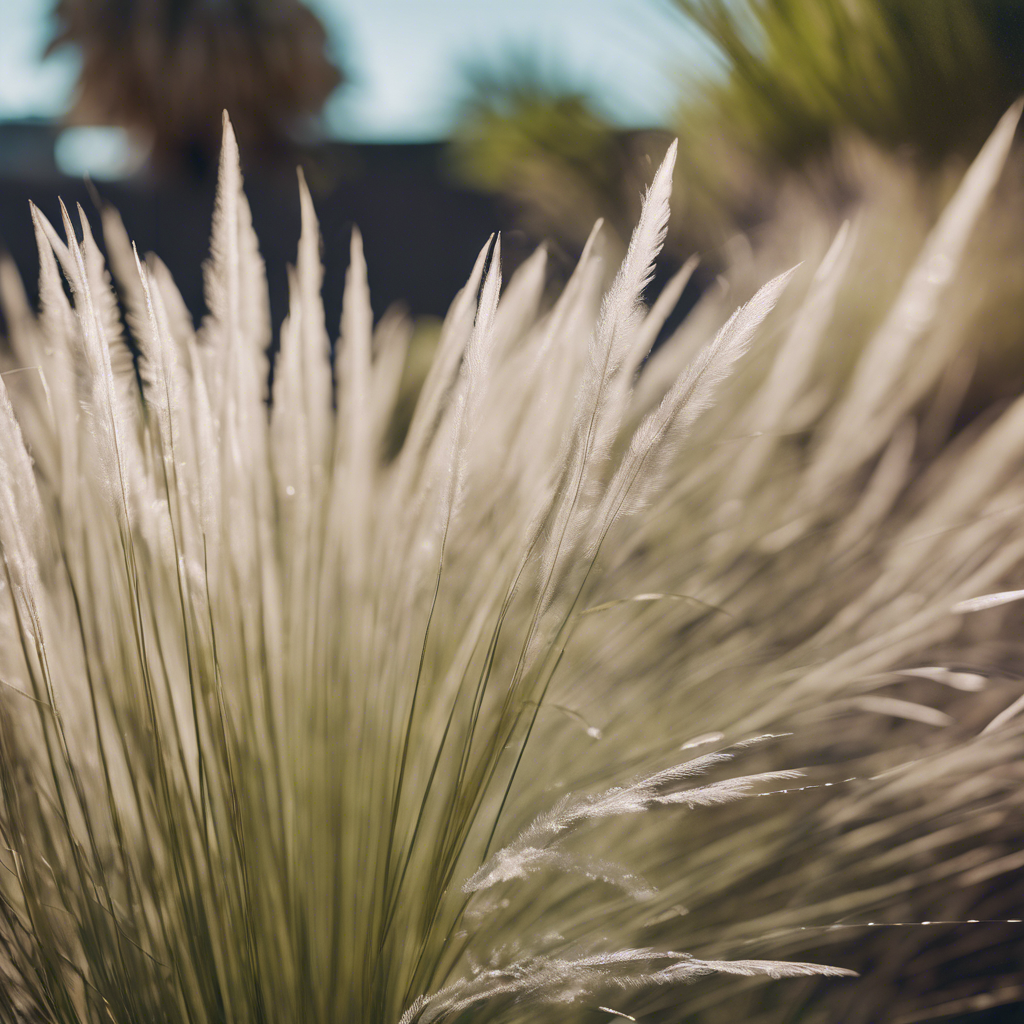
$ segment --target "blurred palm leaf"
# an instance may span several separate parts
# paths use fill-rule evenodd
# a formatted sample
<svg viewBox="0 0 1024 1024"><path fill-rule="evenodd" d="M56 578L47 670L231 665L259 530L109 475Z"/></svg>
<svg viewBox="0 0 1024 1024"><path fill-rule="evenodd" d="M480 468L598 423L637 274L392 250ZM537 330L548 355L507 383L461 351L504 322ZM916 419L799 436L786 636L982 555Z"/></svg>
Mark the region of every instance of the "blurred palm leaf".
<svg viewBox="0 0 1024 1024"><path fill-rule="evenodd" d="M736 135L746 136L764 154L796 162L828 144L836 131L854 129L888 147L911 146L924 157L937 158L956 150L970 153L1024 86L1024 63L1012 41L1024 33L1024 10L1003 0L755 0L675 0L679 7L719 47L729 66L724 84L706 84L702 98Z"/></svg>
<svg viewBox="0 0 1024 1024"><path fill-rule="evenodd" d="M856 133L887 150L910 154L922 167L933 168L952 154L962 157L975 151L1008 104L1024 90L1024 64L1019 43L1024 37L1024 8L1007 0L720 0L675 0L679 8L716 47L725 63L724 77L699 81L681 108L678 120L693 195L691 217L706 227L737 215L756 216L776 187L779 170L805 168L817 157L828 156L836 139Z"/></svg>

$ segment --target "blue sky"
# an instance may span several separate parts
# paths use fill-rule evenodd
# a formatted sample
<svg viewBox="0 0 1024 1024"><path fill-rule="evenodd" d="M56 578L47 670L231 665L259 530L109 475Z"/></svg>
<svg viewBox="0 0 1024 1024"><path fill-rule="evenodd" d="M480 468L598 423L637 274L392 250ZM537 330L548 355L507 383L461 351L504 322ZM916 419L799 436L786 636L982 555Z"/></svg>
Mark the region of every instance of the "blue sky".
<svg viewBox="0 0 1024 1024"><path fill-rule="evenodd" d="M586 92L607 116L626 127L661 123L671 114L683 74L710 63L708 55L667 0L307 0L328 26L351 82L332 97L326 112L329 133L337 137L366 140L419 140L443 137L464 89L464 69L471 64L502 66L512 53L529 54L535 65L553 78ZM39 61L46 40L52 0L0 0L0 118L58 115L65 106L76 73L71 53Z"/></svg>

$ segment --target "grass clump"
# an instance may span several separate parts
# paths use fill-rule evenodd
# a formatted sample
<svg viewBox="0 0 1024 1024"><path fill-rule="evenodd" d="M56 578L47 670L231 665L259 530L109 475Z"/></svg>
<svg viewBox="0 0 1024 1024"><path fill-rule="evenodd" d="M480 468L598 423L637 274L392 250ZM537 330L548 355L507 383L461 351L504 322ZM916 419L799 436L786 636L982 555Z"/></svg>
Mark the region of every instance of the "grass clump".
<svg viewBox="0 0 1024 1024"><path fill-rule="evenodd" d="M708 975L776 978L851 974L804 955L825 945L817 926L880 908L896 913L986 865L997 878L1014 819L1019 720L1004 712L982 739L947 726L987 714L976 693L998 666L966 670L975 643L952 608L1002 584L1024 556L1012 466L1024 443L1018 406L962 441L916 485L914 423L949 396L939 387L949 350L932 332L973 224L997 179L1017 122L1014 110L997 129L935 230L851 380L830 397L817 360L850 262L857 228L843 229L823 260L773 278L729 316L714 294L653 357L649 352L692 267L684 268L650 310L641 301L666 230L675 148L656 173L623 265L607 287L596 231L563 294L546 307L543 249L501 290L500 241L489 242L451 308L401 447L386 457L410 332L392 317L374 327L359 234L354 234L338 344L324 330L316 216L301 181L303 227L271 393L267 395L268 300L230 126L226 128L207 282L209 316L196 332L160 259L138 259L113 212L104 213L105 241L139 359L133 362L108 274L85 217L59 234L34 210L41 259L41 311L26 310L10 274L2 282L19 373L0 377L0 547L3 563L0 783L0 1018L10 1021L381 1021L572 1019L680 1005L680 985ZM701 986L687 993L687 1014L731 1013L733 989Z"/></svg>

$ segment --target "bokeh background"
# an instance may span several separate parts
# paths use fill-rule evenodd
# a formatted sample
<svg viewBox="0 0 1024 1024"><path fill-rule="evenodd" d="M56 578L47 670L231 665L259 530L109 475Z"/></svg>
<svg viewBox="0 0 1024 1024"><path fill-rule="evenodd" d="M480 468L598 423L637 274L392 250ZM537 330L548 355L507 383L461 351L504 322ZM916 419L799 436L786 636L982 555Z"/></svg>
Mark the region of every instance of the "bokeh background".
<svg viewBox="0 0 1024 1024"><path fill-rule="evenodd" d="M20 0L0 5L0 240L33 288L35 257L27 206L29 196L56 219L58 195L91 209L103 198L116 204L140 249L163 253L195 317L202 316L202 267L212 206L221 109L228 108L243 146L248 188L268 270L275 327L285 315L287 263L293 258L299 224L293 167L302 165L324 222L326 281L342 281L349 225L359 223L366 242L376 314L401 301L429 336L490 231L500 228L509 269L545 239L556 271L570 268L598 215L621 242L637 214L641 190L674 135L682 141L670 242L652 293L695 251L703 257L678 315L736 258L736 240L799 235L809 220L837 225L869 190L877 202L914 209L923 232L982 140L1024 85L1024 5L1012 0L513 0L484 4L463 0ZM1024 361L1014 355L1020 324L988 310L976 387L987 398L1016 394L1024 383ZM921 234L904 224L893 244L879 247L878 278L895 282ZM1005 258L993 296L1024 288ZM326 316L336 323L342 289L329 287Z"/></svg>
<svg viewBox="0 0 1024 1024"><path fill-rule="evenodd" d="M840 374L885 308L933 221L996 120L1024 90L1024 4L1019 0L429 0L10 0L0 3L0 245L13 257L33 298L36 257L27 200L59 221L59 196L92 212L103 202L114 203L140 249L160 252L197 321L203 316L202 273L213 206L221 111L227 107L239 136L250 201L268 272L273 320L281 323L300 228L294 167L301 166L314 196L324 233L325 313L335 335L351 224L363 230L375 314L401 302L418 325L408 372L413 385L447 307L491 231L500 229L509 270L543 240L550 251L554 287L572 266L596 217L604 217L610 246L624 245L649 176L674 136L680 139L677 193L666 252L651 294L695 251L702 260L667 331L725 273L762 279L765 267L799 259L856 211L863 222L857 290L840 303L844 339L830 356ZM1024 391L1024 202L1018 157L973 243L976 257L958 284L965 353L959 427ZM945 1021L1024 1021L1024 993L1011 986L995 1008L976 1001ZM1020 963L993 969L1019 980Z"/></svg>
<svg viewBox="0 0 1024 1024"><path fill-rule="evenodd" d="M0 6L0 237L31 284L35 256L26 204L30 196L51 216L58 215L57 196L93 207L92 189L117 205L139 247L162 252L195 316L202 314L201 263L206 251L222 108L229 108L240 141L254 217L268 267L275 322L284 317L286 262L293 259L299 224L293 167L302 164L324 226L327 281L340 282L347 257L348 227L357 221L365 237L376 313L401 300L416 318L442 315L491 230L504 228L506 251L517 260L529 247L505 177L518 178L523 113L511 109L507 145L493 133L454 152L451 143L498 97L481 83L485 77L517 102L519 84L541 90L540 137L527 143L546 145L546 119L556 117L564 151L590 161L594 127L604 136L670 123L678 99L680 62L709 61L709 50L669 3L621 3L616 0L531 0L486 5L464 0L321 0L308 4L240 0L65 0L19 0ZM328 319L336 324L341 288L328 288ZM550 233L533 217L538 234Z"/></svg>

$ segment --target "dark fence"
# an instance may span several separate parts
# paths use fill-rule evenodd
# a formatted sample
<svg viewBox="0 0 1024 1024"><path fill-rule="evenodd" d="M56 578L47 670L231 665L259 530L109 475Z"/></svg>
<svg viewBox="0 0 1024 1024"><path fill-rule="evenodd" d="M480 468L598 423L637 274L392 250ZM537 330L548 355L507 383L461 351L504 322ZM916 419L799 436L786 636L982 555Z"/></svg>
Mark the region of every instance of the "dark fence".
<svg viewBox="0 0 1024 1024"><path fill-rule="evenodd" d="M319 146L297 154L312 192L323 235L326 316L332 336L336 334L352 224L357 224L363 235L374 310L377 316L399 301L414 315L443 315L458 289L464 284L476 256L491 232L509 228L510 214L496 200L458 185L445 174L443 145L334 145ZM28 205L30 199L60 228L59 197L70 209L80 202L97 229L96 194L117 208L140 252L155 251L167 264L197 322L203 314L202 264L207 255L215 192L213 177L152 180L141 178L89 185L85 181L61 176L46 160L46 129L9 131L0 126L0 241L17 263L31 297L36 294L37 256ZM246 191L267 269L275 334L287 310L287 264L294 263L300 225L297 184L294 167L243 167Z"/></svg>

